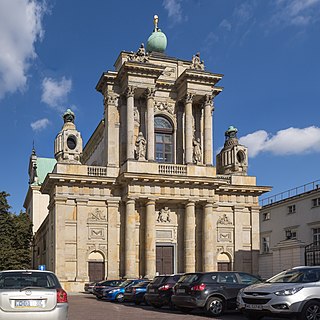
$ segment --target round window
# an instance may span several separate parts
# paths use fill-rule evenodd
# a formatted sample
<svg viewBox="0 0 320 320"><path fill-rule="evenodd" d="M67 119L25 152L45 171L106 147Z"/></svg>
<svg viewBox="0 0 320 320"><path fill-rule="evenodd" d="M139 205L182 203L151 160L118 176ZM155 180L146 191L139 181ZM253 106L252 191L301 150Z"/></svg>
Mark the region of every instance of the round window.
<svg viewBox="0 0 320 320"><path fill-rule="evenodd" d="M237 154L237 159L239 163L243 163L245 160L245 155L243 151L238 151Z"/></svg>
<svg viewBox="0 0 320 320"><path fill-rule="evenodd" d="M77 142L77 140L75 136L74 135L70 135L72 136L69 136L67 140L67 144L68 148L72 150L76 148Z"/></svg>

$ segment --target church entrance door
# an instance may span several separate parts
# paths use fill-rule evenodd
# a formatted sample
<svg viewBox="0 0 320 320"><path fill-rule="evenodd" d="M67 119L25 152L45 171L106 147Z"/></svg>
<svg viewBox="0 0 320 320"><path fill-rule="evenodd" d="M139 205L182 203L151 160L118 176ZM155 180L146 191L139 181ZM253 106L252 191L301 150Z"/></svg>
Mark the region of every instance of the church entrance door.
<svg viewBox="0 0 320 320"><path fill-rule="evenodd" d="M163 274L173 274L174 272L174 247L170 245L166 246L162 245L157 245L156 248L156 273L157 271L160 275Z"/></svg>
<svg viewBox="0 0 320 320"><path fill-rule="evenodd" d="M103 262L89 262L89 281L91 282L95 282L99 281L104 280L105 276L105 263Z"/></svg>

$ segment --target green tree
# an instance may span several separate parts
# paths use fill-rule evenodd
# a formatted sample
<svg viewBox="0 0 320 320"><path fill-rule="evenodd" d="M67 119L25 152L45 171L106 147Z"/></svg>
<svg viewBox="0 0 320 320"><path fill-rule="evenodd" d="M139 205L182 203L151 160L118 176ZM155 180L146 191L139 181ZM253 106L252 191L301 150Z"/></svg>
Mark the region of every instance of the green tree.
<svg viewBox="0 0 320 320"><path fill-rule="evenodd" d="M10 213L10 207L7 200L8 194L5 192L0 192L0 270L15 269L23 269L30 268L31 258L32 225L30 219L26 213L21 212L17 215Z"/></svg>

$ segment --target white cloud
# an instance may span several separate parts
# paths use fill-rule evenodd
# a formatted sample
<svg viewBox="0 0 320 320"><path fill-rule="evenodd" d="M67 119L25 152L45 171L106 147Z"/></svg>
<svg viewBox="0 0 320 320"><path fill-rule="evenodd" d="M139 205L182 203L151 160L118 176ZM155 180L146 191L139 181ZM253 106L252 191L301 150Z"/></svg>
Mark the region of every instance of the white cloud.
<svg viewBox="0 0 320 320"><path fill-rule="evenodd" d="M239 143L248 147L249 154L252 158L263 152L269 152L278 155L284 155L301 154L315 152L320 152L320 128L313 126L305 128L290 128L278 131L275 135L268 134L265 130L260 130L240 138Z"/></svg>
<svg viewBox="0 0 320 320"><path fill-rule="evenodd" d="M41 23L43 15L46 10L44 4L40 4L37 0L1 0L0 3L0 98L3 98L8 92L12 93L18 90L22 91L25 89L27 81L27 71L30 64L37 56L34 45L37 40L41 39L44 33Z"/></svg>
<svg viewBox="0 0 320 320"><path fill-rule="evenodd" d="M51 107L59 111L63 111L65 108L64 104L66 103L68 94L71 90L72 86L72 81L71 79L67 79L64 77L59 81L55 80L51 78L45 78L42 83L42 87L43 91L42 94L41 101L47 104Z"/></svg>
<svg viewBox="0 0 320 320"><path fill-rule="evenodd" d="M232 27L231 23L227 20L225 18L219 25L219 27L228 31L231 31Z"/></svg>
<svg viewBox="0 0 320 320"><path fill-rule="evenodd" d="M32 130L37 131L41 131L45 129L50 123L50 121L46 118L42 119L36 121L32 123L31 124Z"/></svg>
<svg viewBox="0 0 320 320"><path fill-rule="evenodd" d="M319 20L320 6L320 0L276 0L276 12L273 17L272 22L276 24L280 24L301 26L305 26Z"/></svg>
<svg viewBox="0 0 320 320"><path fill-rule="evenodd" d="M168 11L168 15L170 19L171 18L175 20L175 22L181 22L182 20L182 10L180 2L180 0L163 0L163 4L164 8Z"/></svg>

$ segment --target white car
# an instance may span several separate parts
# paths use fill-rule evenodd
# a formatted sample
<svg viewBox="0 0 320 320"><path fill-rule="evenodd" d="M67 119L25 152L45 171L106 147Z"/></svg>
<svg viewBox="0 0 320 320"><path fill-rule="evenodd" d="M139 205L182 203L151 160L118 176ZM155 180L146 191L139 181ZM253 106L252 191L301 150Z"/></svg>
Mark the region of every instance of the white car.
<svg viewBox="0 0 320 320"><path fill-rule="evenodd" d="M11 320L68 320L68 305L67 294L62 288L55 274L49 271L31 270L9 270L0 272L0 319Z"/></svg>
<svg viewBox="0 0 320 320"><path fill-rule="evenodd" d="M291 319L296 318L300 320L320 320L320 266L304 266L302 267L297 267L281 272L263 283L252 285L241 290L238 295L237 300L238 309L244 313L248 319L257 320L261 319L265 316L271 316L280 317L284 316Z"/></svg>

